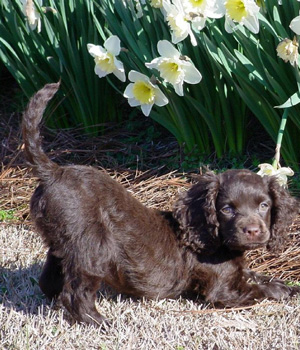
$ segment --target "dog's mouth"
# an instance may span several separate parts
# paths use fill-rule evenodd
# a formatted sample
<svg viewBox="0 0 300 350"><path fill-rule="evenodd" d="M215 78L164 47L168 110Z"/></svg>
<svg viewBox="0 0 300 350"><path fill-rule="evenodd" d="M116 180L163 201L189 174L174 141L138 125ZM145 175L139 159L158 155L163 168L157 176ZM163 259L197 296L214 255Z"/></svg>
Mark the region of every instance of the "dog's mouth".
<svg viewBox="0 0 300 350"><path fill-rule="evenodd" d="M259 236L255 238L251 237L247 237L243 234L243 230L229 239L225 239L224 242L225 245L232 250L237 250L241 251L252 250L260 248L265 247L269 241L270 235L269 231L267 231L261 232Z"/></svg>
<svg viewBox="0 0 300 350"><path fill-rule="evenodd" d="M226 244L229 249L230 247L230 250L242 251L253 250L260 248L262 248L266 246L268 241L264 241L266 242L245 242L241 243L241 242L232 243L228 243Z"/></svg>
<svg viewBox="0 0 300 350"><path fill-rule="evenodd" d="M264 247L267 245L268 240L267 240L263 242L248 242L243 244L242 246L244 250L252 250Z"/></svg>

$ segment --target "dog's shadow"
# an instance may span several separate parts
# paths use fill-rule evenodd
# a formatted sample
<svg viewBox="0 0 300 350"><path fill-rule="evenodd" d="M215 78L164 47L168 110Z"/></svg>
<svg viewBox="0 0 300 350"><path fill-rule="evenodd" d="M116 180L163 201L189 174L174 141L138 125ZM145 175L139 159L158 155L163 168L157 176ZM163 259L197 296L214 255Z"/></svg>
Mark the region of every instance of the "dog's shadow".
<svg viewBox="0 0 300 350"><path fill-rule="evenodd" d="M37 314L41 305L45 305L49 303L41 291L38 284L38 279L42 268L41 264L37 263L25 268L16 268L16 269L0 267L0 303L7 309L13 309L18 312L23 312L33 314Z"/></svg>
<svg viewBox="0 0 300 350"><path fill-rule="evenodd" d="M7 311L12 310L22 313L34 315L46 313L46 306L56 309L62 306L60 302L51 301L44 295L39 286L39 278L43 265L42 263L36 263L26 268L16 268L16 269L0 267L0 303ZM104 298L111 301L124 300L130 297L122 294L122 296L108 286L102 285L99 289L97 301L100 302Z"/></svg>

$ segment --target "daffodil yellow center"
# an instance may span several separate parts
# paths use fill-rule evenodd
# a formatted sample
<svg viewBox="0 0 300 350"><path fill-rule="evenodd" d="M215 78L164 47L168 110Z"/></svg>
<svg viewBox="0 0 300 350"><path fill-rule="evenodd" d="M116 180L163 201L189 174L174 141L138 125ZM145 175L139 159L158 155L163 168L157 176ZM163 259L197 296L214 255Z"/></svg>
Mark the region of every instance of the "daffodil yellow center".
<svg viewBox="0 0 300 350"><path fill-rule="evenodd" d="M206 1L204 0L190 0L191 5L194 7L199 7Z"/></svg>
<svg viewBox="0 0 300 350"><path fill-rule="evenodd" d="M178 79L181 74L181 71L179 66L176 62L168 61L170 60L165 60L160 63L158 67L159 70L162 78L171 83L174 84L178 83Z"/></svg>
<svg viewBox="0 0 300 350"><path fill-rule="evenodd" d="M148 83L143 81L138 81L134 83L133 88L133 94L136 99L142 104L150 104L154 103L155 96L155 92L153 87Z"/></svg>
<svg viewBox="0 0 300 350"><path fill-rule="evenodd" d="M225 5L227 12L227 13L231 19L238 22L242 21L242 19L248 16L248 13L243 0L228 0L225 4Z"/></svg>
<svg viewBox="0 0 300 350"><path fill-rule="evenodd" d="M103 71L108 73L112 73L115 69L114 57L112 54L108 53L95 57L95 62L98 67Z"/></svg>

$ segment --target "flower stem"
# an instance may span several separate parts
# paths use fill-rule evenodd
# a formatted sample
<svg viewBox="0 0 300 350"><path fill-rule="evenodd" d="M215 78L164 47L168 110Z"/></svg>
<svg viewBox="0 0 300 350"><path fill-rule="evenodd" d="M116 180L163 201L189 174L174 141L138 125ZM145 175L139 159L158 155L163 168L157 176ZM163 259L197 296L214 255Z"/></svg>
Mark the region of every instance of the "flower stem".
<svg viewBox="0 0 300 350"><path fill-rule="evenodd" d="M282 141L283 136L287 120L288 114L288 109L286 108L283 113L277 138L275 153L273 164L272 164L275 169L278 169L280 166L280 162L279 164L280 158L280 153Z"/></svg>

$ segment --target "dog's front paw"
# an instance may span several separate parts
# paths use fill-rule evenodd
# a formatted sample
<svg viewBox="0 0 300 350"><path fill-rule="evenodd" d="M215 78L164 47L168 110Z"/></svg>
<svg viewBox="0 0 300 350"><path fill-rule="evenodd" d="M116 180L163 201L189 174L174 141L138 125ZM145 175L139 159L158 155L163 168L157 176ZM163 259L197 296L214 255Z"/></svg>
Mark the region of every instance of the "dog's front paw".
<svg viewBox="0 0 300 350"><path fill-rule="evenodd" d="M290 296L294 296L300 293L300 286L289 286L290 292Z"/></svg>

